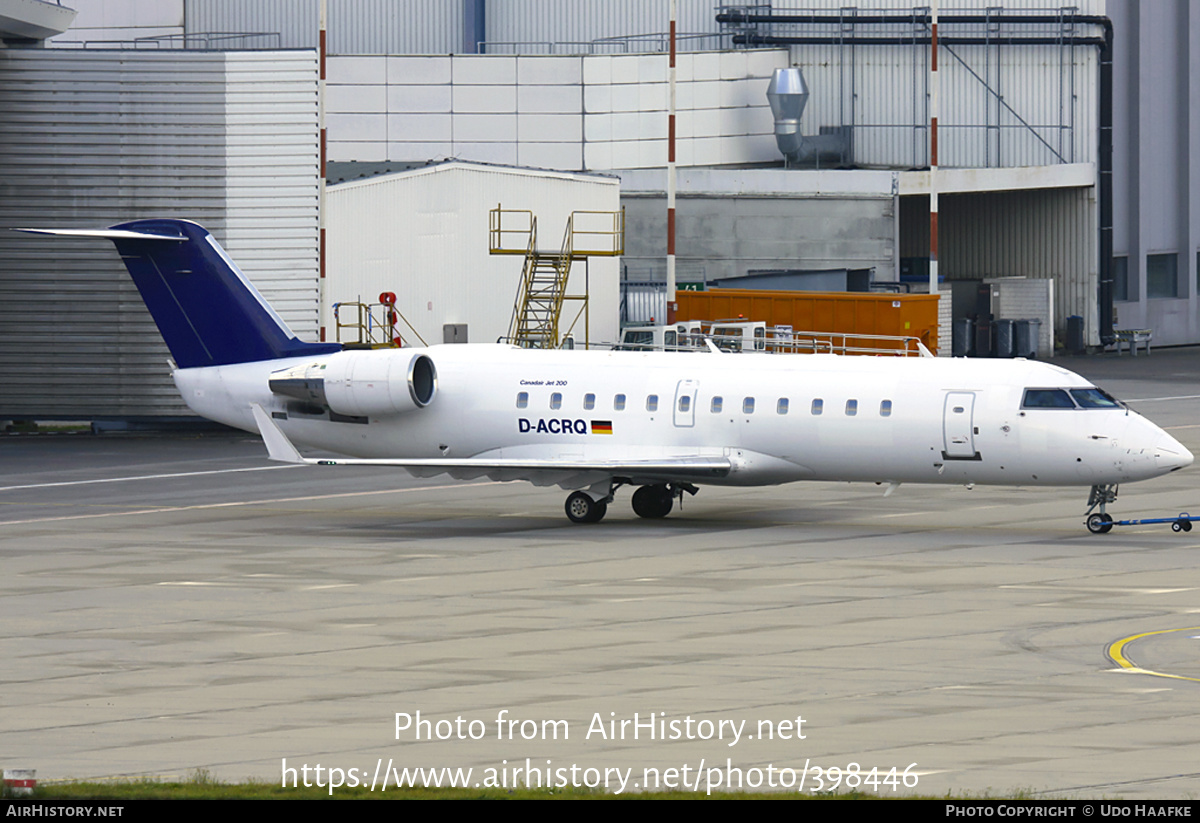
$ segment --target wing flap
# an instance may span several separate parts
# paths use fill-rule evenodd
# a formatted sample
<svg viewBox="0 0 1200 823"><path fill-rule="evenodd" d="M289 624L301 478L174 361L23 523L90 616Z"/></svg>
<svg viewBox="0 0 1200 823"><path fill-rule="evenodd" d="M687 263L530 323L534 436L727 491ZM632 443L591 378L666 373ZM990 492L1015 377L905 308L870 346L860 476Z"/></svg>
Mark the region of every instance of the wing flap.
<svg viewBox="0 0 1200 823"><path fill-rule="evenodd" d="M597 459L575 458L536 459L458 458L304 458L261 406L252 403L252 411L271 460L296 464L331 466L367 466L403 468L418 476L430 476L446 473L458 479L472 479L485 476L495 480L527 480L539 485L577 486L597 482L598 478L617 476L635 476L640 478L685 479L701 480L727 477L733 468L728 457L694 455L649 459Z"/></svg>

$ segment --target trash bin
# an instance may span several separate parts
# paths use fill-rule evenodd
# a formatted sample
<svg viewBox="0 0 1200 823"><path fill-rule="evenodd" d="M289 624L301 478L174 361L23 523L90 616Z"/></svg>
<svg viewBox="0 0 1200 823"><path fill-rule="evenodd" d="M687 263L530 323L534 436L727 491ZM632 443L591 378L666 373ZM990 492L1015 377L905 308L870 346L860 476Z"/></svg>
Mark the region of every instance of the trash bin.
<svg viewBox="0 0 1200 823"><path fill-rule="evenodd" d="M1033 359L1037 357L1041 323L1041 319L1023 319L1016 321L1015 332L1015 356Z"/></svg>
<svg viewBox="0 0 1200 823"><path fill-rule="evenodd" d="M988 317L980 317L976 318L974 327L975 333L974 357L994 357L993 344L993 334L994 322Z"/></svg>
<svg viewBox="0 0 1200 823"><path fill-rule="evenodd" d="M974 355L974 320L969 317L960 317L954 321L952 331L952 357L968 357Z"/></svg>
<svg viewBox="0 0 1200 823"><path fill-rule="evenodd" d="M1012 358L1014 355L1014 321L1010 319L999 319L995 321L996 329L995 337L996 349L995 353L997 357L1006 358Z"/></svg>
<svg viewBox="0 0 1200 823"><path fill-rule="evenodd" d="M1073 353L1081 353L1086 349L1084 333L1084 321L1082 317L1077 315L1067 317L1067 350Z"/></svg>

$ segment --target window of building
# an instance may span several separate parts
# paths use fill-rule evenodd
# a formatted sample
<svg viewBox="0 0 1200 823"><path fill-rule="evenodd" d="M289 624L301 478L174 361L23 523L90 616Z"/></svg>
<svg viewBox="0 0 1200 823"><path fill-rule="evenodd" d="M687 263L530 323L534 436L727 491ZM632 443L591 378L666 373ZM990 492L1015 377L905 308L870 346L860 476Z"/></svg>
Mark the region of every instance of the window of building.
<svg viewBox="0 0 1200 823"><path fill-rule="evenodd" d="M848 416L854 416L857 414L858 402L856 399L851 399L846 401L845 410L845 414Z"/></svg>
<svg viewBox="0 0 1200 823"><path fill-rule="evenodd" d="M517 399L516 403L517 407L522 409L527 408L529 396L527 392L521 392L517 394Z"/></svg>
<svg viewBox="0 0 1200 823"><path fill-rule="evenodd" d="M1128 256L1114 256L1112 263L1113 291L1113 299L1119 301L1128 301L1130 292L1128 261Z"/></svg>
<svg viewBox="0 0 1200 823"><path fill-rule="evenodd" d="M1177 253L1147 254L1146 263L1146 286L1148 298L1178 297Z"/></svg>

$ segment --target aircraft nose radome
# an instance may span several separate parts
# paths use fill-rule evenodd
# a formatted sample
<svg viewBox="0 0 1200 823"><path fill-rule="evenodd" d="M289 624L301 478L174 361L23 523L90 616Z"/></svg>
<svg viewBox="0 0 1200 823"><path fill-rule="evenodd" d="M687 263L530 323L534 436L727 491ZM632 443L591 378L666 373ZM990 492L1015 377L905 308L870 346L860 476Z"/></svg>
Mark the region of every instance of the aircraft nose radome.
<svg viewBox="0 0 1200 823"><path fill-rule="evenodd" d="M1194 457L1190 451L1171 436L1164 434L1155 445L1154 453L1156 466L1163 471L1172 471L1183 468L1192 464Z"/></svg>

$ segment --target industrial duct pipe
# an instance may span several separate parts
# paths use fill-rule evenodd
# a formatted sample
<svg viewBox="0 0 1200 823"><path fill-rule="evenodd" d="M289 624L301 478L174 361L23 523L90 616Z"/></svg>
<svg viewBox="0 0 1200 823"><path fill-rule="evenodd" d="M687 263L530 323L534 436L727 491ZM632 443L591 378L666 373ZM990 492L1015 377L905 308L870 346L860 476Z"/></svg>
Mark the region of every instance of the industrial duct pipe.
<svg viewBox="0 0 1200 823"><path fill-rule="evenodd" d="M814 162L819 166L821 162L844 164L849 161L846 157L847 142L844 134L835 132L823 133L814 137L805 137L800 131L800 120L809 96L807 85L799 68L792 67L775 70L767 91L767 97L774 117L777 146L785 158L785 165L789 167Z"/></svg>

